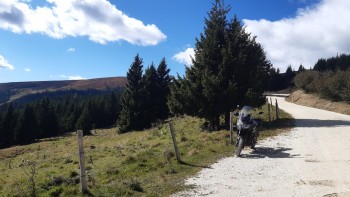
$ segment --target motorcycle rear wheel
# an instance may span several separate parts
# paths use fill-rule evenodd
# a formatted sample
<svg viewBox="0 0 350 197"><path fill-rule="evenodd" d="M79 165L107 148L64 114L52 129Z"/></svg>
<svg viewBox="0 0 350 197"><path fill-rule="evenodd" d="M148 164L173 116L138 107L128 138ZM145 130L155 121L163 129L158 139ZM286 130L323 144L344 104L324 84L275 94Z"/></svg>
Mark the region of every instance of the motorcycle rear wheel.
<svg viewBox="0 0 350 197"><path fill-rule="evenodd" d="M239 139L237 148L235 152L235 154L238 158L240 156L241 152L244 147L244 139L245 138L241 137Z"/></svg>

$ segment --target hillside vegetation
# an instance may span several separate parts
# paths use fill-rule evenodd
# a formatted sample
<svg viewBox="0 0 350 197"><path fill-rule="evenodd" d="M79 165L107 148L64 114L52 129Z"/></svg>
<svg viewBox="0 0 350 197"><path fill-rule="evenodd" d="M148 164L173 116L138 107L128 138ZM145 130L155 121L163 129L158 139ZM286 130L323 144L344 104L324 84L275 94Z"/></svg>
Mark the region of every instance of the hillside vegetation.
<svg viewBox="0 0 350 197"><path fill-rule="evenodd" d="M45 92L50 92L66 90L84 90L91 89L98 90L113 89L117 88L124 87L127 81L125 77L111 77L109 78L102 78L86 80L80 80L58 81L46 81L24 82L0 83L0 104L5 103L9 101L13 101L17 99L25 96L29 94L35 94Z"/></svg>
<svg viewBox="0 0 350 197"><path fill-rule="evenodd" d="M326 99L322 99L321 97L316 94L308 94L301 90L297 90L292 93L286 100L300 105L312 107L326 110L344 114L350 115L350 104L343 102L334 102Z"/></svg>
<svg viewBox="0 0 350 197"><path fill-rule="evenodd" d="M346 102L350 105L350 55L345 54L341 54L331 58L323 59L324 58L319 59L315 65L313 70L308 70L301 72L295 76L294 81L295 86L299 89L311 94L315 94L324 99L329 100L333 102Z"/></svg>
<svg viewBox="0 0 350 197"><path fill-rule="evenodd" d="M193 175L201 169L206 167L221 158L233 155L234 146L229 143L229 132L224 130L210 133L201 131L200 126L204 120L185 116L186 117L172 119L177 135L177 140L183 163L177 163L174 155L172 142L169 127L167 123L157 125L150 129L142 132L130 132L119 136L115 128L111 129L97 130L93 136L84 137L85 142L85 158L87 169L89 196L166 196L178 191L184 189L184 179ZM46 139L30 145L14 147L0 150L0 196L27 196L35 194L37 196L79 196L79 169L77 139L75 134L67 134L65 137ZM287 130L294 124L289 116L281 111L281 120L272 122L270 126L266 123L262 128L261 137L271 136ZM267 113L261 117L267 122ZM262 110L267 111L265 106Z"/></svg>
<svg viewBox="0 0 350 197"><path fill-rule="evenodd" d="M345 102L350 103L350 70L344 71L339 70L335 72L331 71L324 72L312 70L308 70L301 73L296 76L294 80L296 87L303 90L307 93L313 93L318 95L322 98L327 99L333 101L341 101Z"/></svg>

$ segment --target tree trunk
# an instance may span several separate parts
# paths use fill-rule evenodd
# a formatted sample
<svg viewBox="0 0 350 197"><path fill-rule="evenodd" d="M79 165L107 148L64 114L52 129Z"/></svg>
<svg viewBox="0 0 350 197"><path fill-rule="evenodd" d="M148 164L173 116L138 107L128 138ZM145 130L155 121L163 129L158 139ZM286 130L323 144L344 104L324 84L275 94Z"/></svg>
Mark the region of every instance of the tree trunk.
<svg viewBox="0 0 350 197"><path fill-rule="evenodd" d="M209 123L209 131L215 131L219 130L220 126L220 120L219 116L214 116L216 117L211 117Z"/></svg>
<svg viewBox="0 0 350 197"><path fill-rule="evenodd" d="M230 111L226 111L225 114L225 129L229 129L230 127Z"/></svg>

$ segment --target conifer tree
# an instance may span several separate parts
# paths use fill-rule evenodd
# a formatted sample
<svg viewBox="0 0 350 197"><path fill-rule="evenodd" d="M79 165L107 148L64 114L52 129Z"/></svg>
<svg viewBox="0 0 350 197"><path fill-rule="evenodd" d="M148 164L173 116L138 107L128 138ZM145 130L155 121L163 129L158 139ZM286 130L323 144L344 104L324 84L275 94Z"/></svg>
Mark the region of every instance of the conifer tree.
<svg viewBox="0 0 350 197"><path fill-rule="evenodd" d="M141 59L138 54L135 57L133 62L127 74L127 78L128 82L126 86L125 91L121 97L121 111L117 123L120 133L124 133L134 129L135 130L141 130L145 127L141 122L144 117L144 103L143 105L144 97L144 87L142 79L143 65L142 59Z"/></svg>
<svg viewBox="0 0 350 197"><path fill-rule="evenodd" d="M304 66L301 64L300 65L297 72L300 73L306 70Z"/></svg>
<svg viewBox="0 0 350 197"><path fill-rule="evenodd" d="M4 129L3 131L2 121L3 115L0 111L0 148L6 147L5 146L5 142L3 138L4 138L5 134Z"/></svg>
<svg viewBox="0 0 350 197"><path fill-rule="evenodd" d="M294 85L293 80L295 76L295 74L291 66L292 65L289 65L286 70L285 77L284 75L284 80L286 84L286 87L289 87Z"/></svg>
<svg viewBox="0 0 350 197"><path fill-rule="evenodd" d="M37 109L37 117L38 123L40 130L40 138L44 138L56 136L59 134L59 125L57 116L55 110L51 104L49 98L45 98L38 102Z"/></svg>
<svg viewBox="0 0 350 197"><path fill-rule="evenodd" d="M167 65L165 58L163 58L158 66L157 70L158 78L158 88L159 88L157 96L158 100L157 109L157 114L158 112L157 118L163 120L167 118L168 118L169 113L169 109L167 104L168 96L170 92L171 76L169 75L170 71L170 70Z"/></svg>
<svg viewBox="0 0 350 197"><path fill-rule="evenodd" d="M37 137L38 132L39 128L38 126L35 112L32 106L28 105L27 104L23 111L20 115L17 122L16 126L14 130L14 138L17 144L28 144L34 141Z"/></svg>
<svg viewBox="0 0 350 197"><path fill-rule="evenodd" d="M169 106L172 113L184 113L204 118L209 122L209 130L217 130L220 126L219 116L225 115L226 123L229 118L229 111L233 110L237 104L242 105L251 105L255 107L260 106L266 101L262 94L268 83L269 74L271 69L271 63L267 60L261 45L257 43L254 37L247 33L236 16L229 23L226 17L230 10L230 6L225 6L223 0L216 0L205 22L204 34L200 34L200 38L196 39L195 54L192 66L186 68L186 76L175 81L171 88L171 94L169 97Z"/></svg>
<svg viewBox="0 0 350 197"><path fill-rule="evenodd" d="M2 132L0 138L1 136L1 140L3 143L3 145L8 146L12 145L14 141L14 128L16 124L17 118L17 117L13 108L12 104L11 103L8 107L6 112L3 118L1 123L2 127Z"/></svg>
<svg viewBox="0 0 350 197"><path fill-rule="evenodd" d="M158 119L159 115L158 106L160 105L159 100L159 95L158 97L159 89L158 81L159 77L157 71L155 68L153 63L145 70L145 74L143 77L144 93L144 103L143 114L145 114L146 115L142 118L142 122L141 124L146 128L147 128L151 127L151 123L155 122Z"/></svg>
<svg viewBox="0 0 350 197"><path fill-rule="evenodd" d="M85 104L83 108L83 110L78 120L77 121L76 126L76 130L81 130L83 131L83 135L91 135L91 131L93 128L93 124L92 122L93 120L91 116L91 111L89 109L89 105L87 104Z"/></svg>

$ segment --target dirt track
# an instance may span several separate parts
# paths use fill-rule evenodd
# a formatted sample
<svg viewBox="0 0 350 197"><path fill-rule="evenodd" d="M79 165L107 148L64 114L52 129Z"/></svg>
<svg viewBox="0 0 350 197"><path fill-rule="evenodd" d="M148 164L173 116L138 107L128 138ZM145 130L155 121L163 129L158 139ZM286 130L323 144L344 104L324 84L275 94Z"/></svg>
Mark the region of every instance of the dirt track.
<svg viewBox="0 0 350 197"><path fill-rule="evenodd" d="M258 143L256 151L253 152L247 148L243 151L243 158L238 158L230 157L221 160L211 166L211 168L203 169L197 176L187 180L186 184L194 186L194 189L176 194L175 196L292 196L350 196L350 116L344 115L322 110L296 105L291 103L285 102L283 98L277 98L279 103L280 108L293 115L296 120L296 128L291 132L287 134L263 141Z"/></svg>

